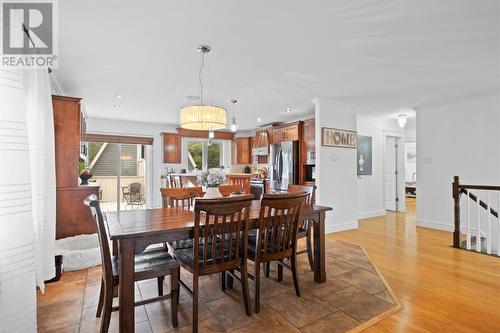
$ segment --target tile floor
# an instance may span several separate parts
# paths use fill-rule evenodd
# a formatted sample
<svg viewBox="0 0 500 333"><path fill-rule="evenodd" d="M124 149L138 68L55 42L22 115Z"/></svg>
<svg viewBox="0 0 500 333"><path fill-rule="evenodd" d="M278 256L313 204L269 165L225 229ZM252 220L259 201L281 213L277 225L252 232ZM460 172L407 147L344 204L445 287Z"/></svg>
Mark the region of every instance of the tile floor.
<svg viewBox="0 0 500 333"><path fill-rule="evenodd" d="M305 255L299 256L300 281L302 296L296 298L290 273L285 269L282 283L276 281L276 273L274 264L270 279L261 278L261 313L247 317L243 308L240 284L236 280L233 289L225 292L221 292L218 276L205 276L200 281L200 296L199 321L200 332L345 332L389 310L394 310L398 304L392 297L387 288L360 247L339 241L327 240L326 252L327 256L327 282L322 284L315 283ZM100 320L95 315L100 283L100 267L74 272L65 272L59 282L47 284L45 294L38 294L38 332L78 332L83 333L99 331ZM179 310L179 328L175 329L172 325L169 301L159 302L135 308L136 332L191 332L191 299L182 289ZM157 291L156 280L150 280L136 283L136 300L145 299L156 296ZM115 311L112 315L110 332L118 332L118 315ZM183 280L188 282L190 277L188 273L182 272ZM165 283L168 292L168 278ZM251 281L250 290L253 291L253 285Z"/></svg>

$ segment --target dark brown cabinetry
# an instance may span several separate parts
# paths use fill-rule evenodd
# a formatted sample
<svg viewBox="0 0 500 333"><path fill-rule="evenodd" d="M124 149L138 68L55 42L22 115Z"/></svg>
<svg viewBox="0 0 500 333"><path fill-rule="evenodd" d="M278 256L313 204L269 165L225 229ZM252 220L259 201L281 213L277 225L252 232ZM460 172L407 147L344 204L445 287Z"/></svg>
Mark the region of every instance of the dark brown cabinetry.
<svg viewBox="0 0 500 333"><path fill-rule="evenodd" d="M181 158L182 144L181 135L174 133L163 133L163 163L180 164L181 162Z"/></svg>
<svg viewBox="0 0 500 333"><path fill-rule="evenodd" d="M85 123L81 113L80 104L80 98L61 96L52 96L54 122L55 144L56 190L56 239L64 238L81 234L96 233L95 224L89 210L83 203L84 198L91 194L98 194L99 186L78 186L79 166L79 160L81 149L81 143L84 139Z"/></svg>
<svg viewBox="0 0 500 333"><path fill-rule="evenodd" d="M292 124L290 125L277 127L273 129L273 137L272 139L273 143L276 143L284 141L296 141L300 140L300 128L301 124L296 123L298 124Z"/></svg>
<svg viewBox="0 0 500 333"><path fill-rule="evenodd" d="M252 164L251 154L251 150L252 146L250 137L241 137L235 138L232 142L232 164Z"/></svg>
<svg viewBox="0 0 500 333"><path fill-rule="evenodd" d="M302 176L301 183L304 185L312 185L316 184L312 180L313 171L315 167L315 119L311 119L303 122L303 130L301 142L301 161L300 161L302 172Z"/></svg>

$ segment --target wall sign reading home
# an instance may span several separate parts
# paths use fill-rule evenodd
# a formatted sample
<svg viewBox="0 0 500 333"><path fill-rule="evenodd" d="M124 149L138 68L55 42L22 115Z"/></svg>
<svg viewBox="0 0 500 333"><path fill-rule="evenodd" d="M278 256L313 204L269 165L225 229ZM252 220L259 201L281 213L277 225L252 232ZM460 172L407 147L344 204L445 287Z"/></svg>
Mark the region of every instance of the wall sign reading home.
<svg viewBox="0 0 500 333"><path fill-rule="evenodd" d="M326 146L347 148L351 148L356 149L357 147L357 131L344 130L322 127L322 146Z"/></svg>

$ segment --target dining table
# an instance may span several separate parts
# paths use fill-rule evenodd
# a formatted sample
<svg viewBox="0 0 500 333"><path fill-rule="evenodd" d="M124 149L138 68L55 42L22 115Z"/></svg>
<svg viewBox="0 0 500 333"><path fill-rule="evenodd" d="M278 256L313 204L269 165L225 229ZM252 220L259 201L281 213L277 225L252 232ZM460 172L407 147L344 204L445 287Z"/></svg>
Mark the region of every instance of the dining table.
<svg viewBox="0 0 500 333"><path fill-rule="evenodd" d="M119 332L134 332L135 319L134 314L134 261L135 255L144 251L148 246L171 241L192 238L194 233L194 211L180 207L126 210L106 213L106 223L109 237L113 244L114 251L118 252L119 272L119 285L118 289L119 307ZM325 213L333 208L325 206L314 205L302 209L301 216L302 221L311 221L313 229L313 254L314 280L319 283L326 282L325 253ZM249 221L249 230L257 229L261 205L259 200L253 200L250 208Z"/></svg>

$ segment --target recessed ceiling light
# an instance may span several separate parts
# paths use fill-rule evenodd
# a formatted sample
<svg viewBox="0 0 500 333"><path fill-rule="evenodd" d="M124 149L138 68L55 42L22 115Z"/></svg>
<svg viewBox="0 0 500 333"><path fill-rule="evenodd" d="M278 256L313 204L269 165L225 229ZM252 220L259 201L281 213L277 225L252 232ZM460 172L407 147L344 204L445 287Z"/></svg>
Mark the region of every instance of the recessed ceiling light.
<svg viewBox="0 0 500 333"><path fill-rule="evenodd" d="M199 96L195 95L188 95L187 94L186 99L191 100L199 100L200 98Z"/></svg>
<svg viewBox="0 0 500 333"><path fill-rule="evenodd" d="M257 120L257 122L260 122L258 123L262 122L262 118L260 117L258 117Z"/></svg>
<svg viewBox="0 0 500 333"><path fill-rule="evenodd" d="M120 108L120 105L116 104L112 106L116 109Z"/></svg>
<svg viewBox="0 0 500 333"><path fill-rule="evenodd" d="M118 99L121 99L122 97L122 95L118 94L117 94L114 96Z"/></svg>
<svg viewBox="0 0 500 333"><path fill-rule="evenodd" d="M287 108L285 111L285 113L293 112L292 111L292 109L291 108Z"/></svg>

